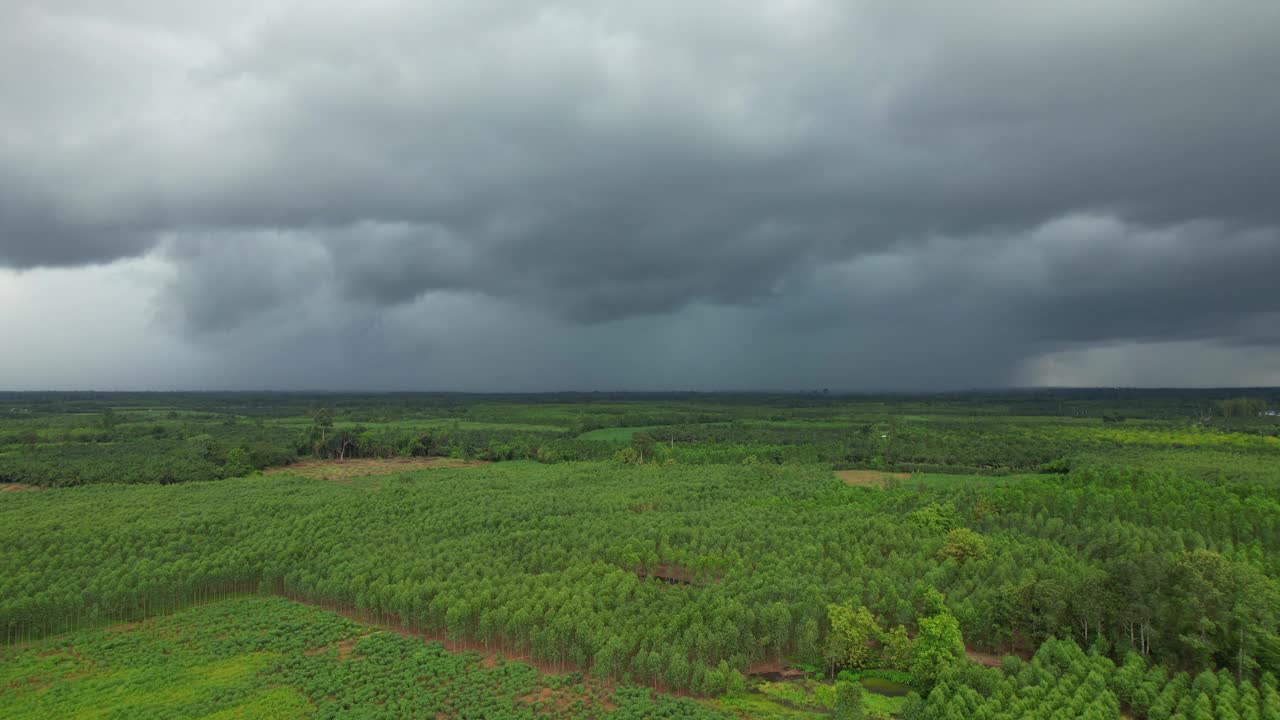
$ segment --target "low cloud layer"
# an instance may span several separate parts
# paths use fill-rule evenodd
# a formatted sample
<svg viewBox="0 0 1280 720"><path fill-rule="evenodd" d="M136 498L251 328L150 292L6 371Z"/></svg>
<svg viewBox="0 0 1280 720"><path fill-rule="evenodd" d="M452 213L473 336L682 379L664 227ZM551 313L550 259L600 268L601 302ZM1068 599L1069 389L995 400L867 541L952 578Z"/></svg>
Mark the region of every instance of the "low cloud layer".
<svg viewBox="0 0 1280 720"><path fill-rule="evenodd" d="M1053 8L992 3L783 1L763 3L370 3L339 10L292 2L229 2L198 9L145 0L107 6L71 1L18 4L0 37L0 207L0 315L46 318L21 328L23 349L0 379L5 386L125 386L491 389L628 388L935 388L1021 384L1279 384L1280 324L1280 93L1275 93L1280 7L1268 3L1088 2ZM88 313L48 314L40 302L55 285L74 302L103 304L101 283L117 283L119 351L160 374L81 365L51 373L43 354L52 336L75 335ZM159 344L182 350L183 370L128 349ZM1187 348L1181 364L1156 360L1164 348Z"/></svg>

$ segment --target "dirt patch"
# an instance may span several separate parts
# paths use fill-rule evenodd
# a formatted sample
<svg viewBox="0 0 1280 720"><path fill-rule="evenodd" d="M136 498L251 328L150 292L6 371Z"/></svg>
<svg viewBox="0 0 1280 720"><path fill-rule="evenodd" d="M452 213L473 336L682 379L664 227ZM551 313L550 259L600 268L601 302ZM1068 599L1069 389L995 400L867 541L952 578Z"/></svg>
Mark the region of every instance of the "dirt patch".
<svg viewBox="0 0 1280 720"><path fill-rule="evenodd" d="M358 623L426 642L438 642L449 652L457 654L473 652L480 656L482 666L488 669L495 667L502 661L521 662L535 667L546 674L558 674L580 669L567 664L534 660L522 651L505 652L494 644L486 644L478 641L449 638L443 631L423 630L388 621L357 610L321 602L314 603L295 598L288 598L296 602L316 607L339 614ZM316 652L324 652L325 647Z"/></svg>
<svg viewBox="0 0 1280 720"><path fill-rule="evenodd" d="M547 687L542 687L539 691L521 696L517 699L525 705L537 705L544 710L554 708L558 715L567 715L566 711L578 700L587 699L563 689L554 689ZM597 705L607 713L617 709L617 704L606 698L595 698L587 702L587 708L593 704Z"/></svg>
<svg viewBox="0 0 1280 720"><path fill-rule="evenodd" d="M307 651L305 654L311 656L322 655L326 653L331 649L336 648L338 652L338 661L346 661L351 655L356 644L362 639L368 636L368 634L346 639L334 644L324 646Z"/></svg>
<svg viewBox="0 0 1280 720"><path fill-rule="evenodd" d="M18 483L7 483L3 484L0 484L0 492L43 492L45 488Z"/></svg>
<svg viewBox="0 0 1280 720"><path fill-rule="evenodd" d="M532 693L522 696L520 699L526 702L535 702L548 700L552 696L552 692L551 688L543 687L536 693Z"/></svg>
<svg viewBox="0 0 1280 720"><path fill-rule="evenodd" d="M531 693L519 698L523 703L530 704L537 702L545 703L553 698L555 694L551 688L543 687L536 693Z"/></svg>
<svg viewBox="0 0 1280 720"><path fill-rule="evenodd" d="M834 472L835 476L849 486L868 487L881 489L886 488L890 479L906 480L912 477L910 473L887 472L872 470L839 470Z"/></svg>
<svg viewBox="0 0 1280 720"><path fill-rule="evenodd" d="M999 657L988 653L984 653L972 650L966 650L966 655L970 661L986 667L998 667L1002 664Z"/></svg>
<svg viewBox="0 0 1280 720"><path fill-rule="evenodd" d="M610 713L618 707L611 697L618 685L613 678L593 675L588 668L581 668L567 662L559 663L532 659L526 652L518 650L513 651L473 640L461 640L448 638L444 632L418 629L392 622L349 608L323 603L314 603L295 598L288 598L292 601L337 613L351 620L385 631L428 642L438 642L448 651L456 654L471 652L478 653L483 668L491 669L503 662L520 662L534 667L544 674L555 675L571 672L582 672L585 685L591 688L594 704ZM558 708L563 694L567 708L578 696L572 696L545 688L534 700L554 699ZM342 646L348 643L352 645L366 634L337 644L342 660ZM670 694L692 697L690 693L667 688ZM333 645L315 651L323 652Z"/></svg>
<svg viewBox="0 0 1280 720"><path fill-rule="evenodd" d="M1002 662L1002 658L1009 655L1015 655L1026 661L1030 661L1032 655L1030 652L1022 651L1006 653L1003 655L996 655L977 651L970 649L966 649L966 655L970 661L981 665L985 667L999 667Z"/></svg>
<svg viewBox="0 0 1280 720"><path fill-rule="evenodd" d="M700 579L691 571L675 564L662 564L649 568L636 571L637 577L657 580L668 584L689 585L705 585L707 580L705 577ZM721 580L717 578L710 578L716 582Z"/></svg>
<svg viewBox="0 0 1280 720"><path fill-rule="evenodd" d="M470 461L445 457L410 457L406 458L355 458L340 460L306 460L291 465L269 468L263 471L265 475L289 475L342 482L361 477L388 475L431 469L446 469L475 467L490 464L486 461Z"/></svg>
<svg viewBox="0 0 1280 720"><path fill-rule="evenodd" d="M805 671L784 664L778 661L761 661L750 666L746 673L747 677L759 678L771 682L780 682L801 679L806 676Z"/></svg>

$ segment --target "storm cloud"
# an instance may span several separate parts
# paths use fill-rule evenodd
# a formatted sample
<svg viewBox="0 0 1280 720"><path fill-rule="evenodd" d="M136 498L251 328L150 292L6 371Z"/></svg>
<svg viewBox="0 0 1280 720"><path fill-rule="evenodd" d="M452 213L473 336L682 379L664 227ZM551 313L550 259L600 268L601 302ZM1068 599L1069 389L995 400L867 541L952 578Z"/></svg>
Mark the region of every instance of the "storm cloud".
<svg viewBox="0 0 1280 720"><path fill-rule="evenodd" d="M110 3L67 1L12 4L0 29L0 285L9 285L0 319L39 316L54 285L99 307L117 302L121 344L164 343L187 367L153 376L170 386L497 389L935 388L1043 383L1280 384L1280 5L1257 2L1083 2L1057 7L1001 2L651 2L378 2L326 9L295 2L226 2L199 8L150 0ZM0 386L148 385L147 374L79 368L59 374L38 366L87 313L65 313L25 329ZM139 354L132 367L164 364Z"/></svg>

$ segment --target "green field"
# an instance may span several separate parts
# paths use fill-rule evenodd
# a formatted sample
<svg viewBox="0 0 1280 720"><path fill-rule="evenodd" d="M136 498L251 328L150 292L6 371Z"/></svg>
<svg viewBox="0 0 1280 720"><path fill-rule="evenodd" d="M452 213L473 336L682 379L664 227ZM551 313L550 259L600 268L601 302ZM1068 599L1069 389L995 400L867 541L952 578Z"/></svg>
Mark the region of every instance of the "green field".
<svg viewBox="0 0 1280 720"><path fill-rule="evenodd" d="M629 443L637 433L650 433L658 430L662 426L636 426L632 427L619 427L603 428L586 432L577 437L581 440L607 442Z"/></svg>
<svg viewBox="0 0 1280 720"><path fill-rule="evenodd" d="M1280 713L1280 425L1265 417L1205 416L1214 398L1158 391L1117 398L1102 391L1078 396L941 396L931 399L792 396L576 397L146 395L8 395L0 405L31 410L0 418L0 676L0 717L735 717L744 718L893 717L908 720L1079 718L1274 720ZM869 677L896 678L912 692L889 697L861 685ZM308 459L306 475L257 471ZM452 653L422 637L448 640Z"/></svg>
<svg viewBox="0 0 1280 720"><path fill-rule="evenodd" d="M214 602L145 622L70 634L0 651L0 718L178 718L243 719L456 717L545 718L728 718L708 706L655 693L646 688L606 683L572 674L544 674L527 664L446 651L442 645L355 622L333 613L281 599L249 598Z"/></svg>

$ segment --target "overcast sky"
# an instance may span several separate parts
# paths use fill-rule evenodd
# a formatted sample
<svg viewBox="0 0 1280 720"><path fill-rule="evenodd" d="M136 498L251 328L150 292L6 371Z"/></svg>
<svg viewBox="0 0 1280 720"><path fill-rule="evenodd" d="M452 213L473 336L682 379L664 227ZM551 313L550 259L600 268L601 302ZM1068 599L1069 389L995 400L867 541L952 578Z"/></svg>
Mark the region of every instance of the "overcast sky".
<svg viewBox="0 0 1280 720"><path fill-rule="evenodd" d="M302 389L537 390L580 389L948 389L1018 385L1280 385L1280 3L1263 0L1082 0L1070 3L774 0L758 2L391 0L337 4L267 0L176 3L169 0L4 0L0 19L0 389Z"/></svg>

